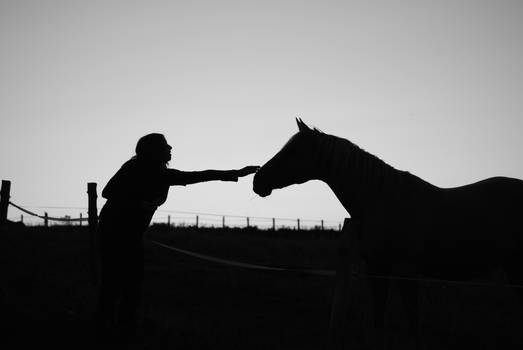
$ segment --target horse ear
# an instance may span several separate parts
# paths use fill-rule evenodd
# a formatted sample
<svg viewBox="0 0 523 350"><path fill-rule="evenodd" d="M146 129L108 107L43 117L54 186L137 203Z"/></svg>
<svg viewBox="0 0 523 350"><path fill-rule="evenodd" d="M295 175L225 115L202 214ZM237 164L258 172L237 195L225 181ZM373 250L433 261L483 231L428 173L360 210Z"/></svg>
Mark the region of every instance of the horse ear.
<svg viewBox="0 0 523 350"><path fill-rule="evenodd" d="M296 118L297 126L298 124L299 131L310 131L310 129L300 118Z"/></svg>

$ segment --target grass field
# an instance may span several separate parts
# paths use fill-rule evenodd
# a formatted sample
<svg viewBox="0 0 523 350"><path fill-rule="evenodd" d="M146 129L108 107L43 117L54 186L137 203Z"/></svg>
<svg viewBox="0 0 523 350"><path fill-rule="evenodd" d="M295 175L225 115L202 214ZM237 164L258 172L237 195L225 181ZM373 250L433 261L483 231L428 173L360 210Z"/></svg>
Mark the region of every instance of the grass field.
<svg viewBox="0 0 523 350"><path fill-rule="evenodd" d="M242 229L167 229L163 227L152 227L146 235L146 274L143 292L143 302L139 312L142 336L139 343L128 348L161 349L319 349L325 348L335 278L294 272L260 271L217 264L177 253L151 243L152 239L181 248L222 258L257 264L295 268L334 269L337 259L337 232L262 231ZM96 301L96 290L89 280L89 235L86 227L32 227L0 231L0 270L2 278L0 293L2 332L0 343L3 349L25 348L24 344L35 343L39 346L97 348L91 319ZM460 349L465 346L481 349L522 348L523 338L519 303L512 291L506 288L455 286L422 282L421 309L422 333L426 349ZM387 339L390 349L408 349L414 347L407 335L403 305L393 282L387 314ZM366 329L370 322L369 312L371 307L367 291L363 288L354 307L354 319L363 319L349 326L354 336L353 349L366 348L372 340Z"/></svg>

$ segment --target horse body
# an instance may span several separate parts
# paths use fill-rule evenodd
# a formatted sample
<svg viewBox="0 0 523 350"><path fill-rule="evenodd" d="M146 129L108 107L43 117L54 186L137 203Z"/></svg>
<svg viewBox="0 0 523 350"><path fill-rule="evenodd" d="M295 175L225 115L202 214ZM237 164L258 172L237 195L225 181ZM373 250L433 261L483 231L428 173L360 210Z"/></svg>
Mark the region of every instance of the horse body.
<svg viewBox="0 0 523 350"><path fill-rule="evenodd" d="M517 214L523 212L523 181L509 178L492 178L461 187L443 189L432 186L405 195L404 199L383 200L379 205L375 205L376 210L359 219L364 224L361 247L363 256L372 265L409 264L417 274L430 277L454 280L464 280L485 276L488 270L503 267L509 267L518 259L522 258L523 251L521 243L522 227ZM514 271L509 277L515 280L522 280L523 275L517 276Z"/></svg>
<svg viewBox="0 0 523 350"><path fill-rule="evenodd" d="M417 273L433 277L462 280L484 274L486 269L495 268L511 263L523 253L522 247L523 227L519 221L519 213L523 213L523 180L505 177L494 177L464 186L451 188L439 188L407 172L397 170L345 140L331 135L317 134L324 153L320 157L323 171L317 177L326 182L349 213L364 225L361 248L365 259L378 265L395 263L414 265Z"/></svg>
<svg viewBox="0 0 523 350"><path fill-rule="evenodd" d="M359 247L361 256L367 263L368 272L383 275L390 275L394 266L409 266L409 272L429 277L461 281L484 276L492 269L504 268L511 283L523 283L523 226L519 219L523 209L523 180L504 177L495 177L456 188L442 188L435 186L412 174L395 169L381 160L361 149L347 140L310 129L301 120L297 120L300 131L290 139L283 149L262 167L254 177L253 190L261 196L267 196L275 189L316 179L326 182L350 215L360 223L362 233ZM409 321L413 330L419 326L417 315L417 283L403 282L400 286L406 302ZM388 281L372 281L371 286L375 299L375 320L377 328L383 328L384 306ZM518 294L523 301L523 289L518 289ZM418 347L421 341L417 338Z"/></svg>

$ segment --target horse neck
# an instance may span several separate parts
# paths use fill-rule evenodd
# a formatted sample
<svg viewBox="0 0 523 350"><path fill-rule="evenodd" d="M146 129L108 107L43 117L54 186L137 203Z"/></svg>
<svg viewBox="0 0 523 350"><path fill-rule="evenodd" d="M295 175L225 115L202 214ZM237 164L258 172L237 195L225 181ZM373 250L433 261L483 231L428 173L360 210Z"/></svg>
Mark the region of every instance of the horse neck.
<svg viewBox="0 0 523 350"><path fill-rule="evenodd" d="M331 135L324 135L324 139L320 144L320 153L318 166L322 172L320 179L328 184L342 204L352 217L365 217L375 212L377 206L382 205L386 202L392 202L400 197L400 193L404 190L404 184L409 181L406 173L397 170L348 141Z"/></svg>

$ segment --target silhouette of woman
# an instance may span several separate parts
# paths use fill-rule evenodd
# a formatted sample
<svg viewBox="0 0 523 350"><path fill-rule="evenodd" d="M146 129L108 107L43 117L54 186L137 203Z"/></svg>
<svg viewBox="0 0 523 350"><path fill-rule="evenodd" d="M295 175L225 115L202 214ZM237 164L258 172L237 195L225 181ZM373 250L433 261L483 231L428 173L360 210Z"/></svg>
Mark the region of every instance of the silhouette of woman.
<svg viewBox="0 0 523 350"><path fill-rule="evenodd" d="M169 187L175 185L185 185L214 180L235 181L239 178L255 172L259 166L248 166L238 170L222 170L182 171L168 168L167 164L171 159L171 147L162 134L153 133L141 137L136 146L136 155L122 165L103 190L102 195L107 200L100 213L97 234L97 238L102 270L101 284L99 294L97 314L97 326L102 335L109 335L117 328L124 333L131 334L135 331L135 313L140 302L142 281L144 272L144 258L143 235L148 226L157 207L166 201Z"/></svg>

